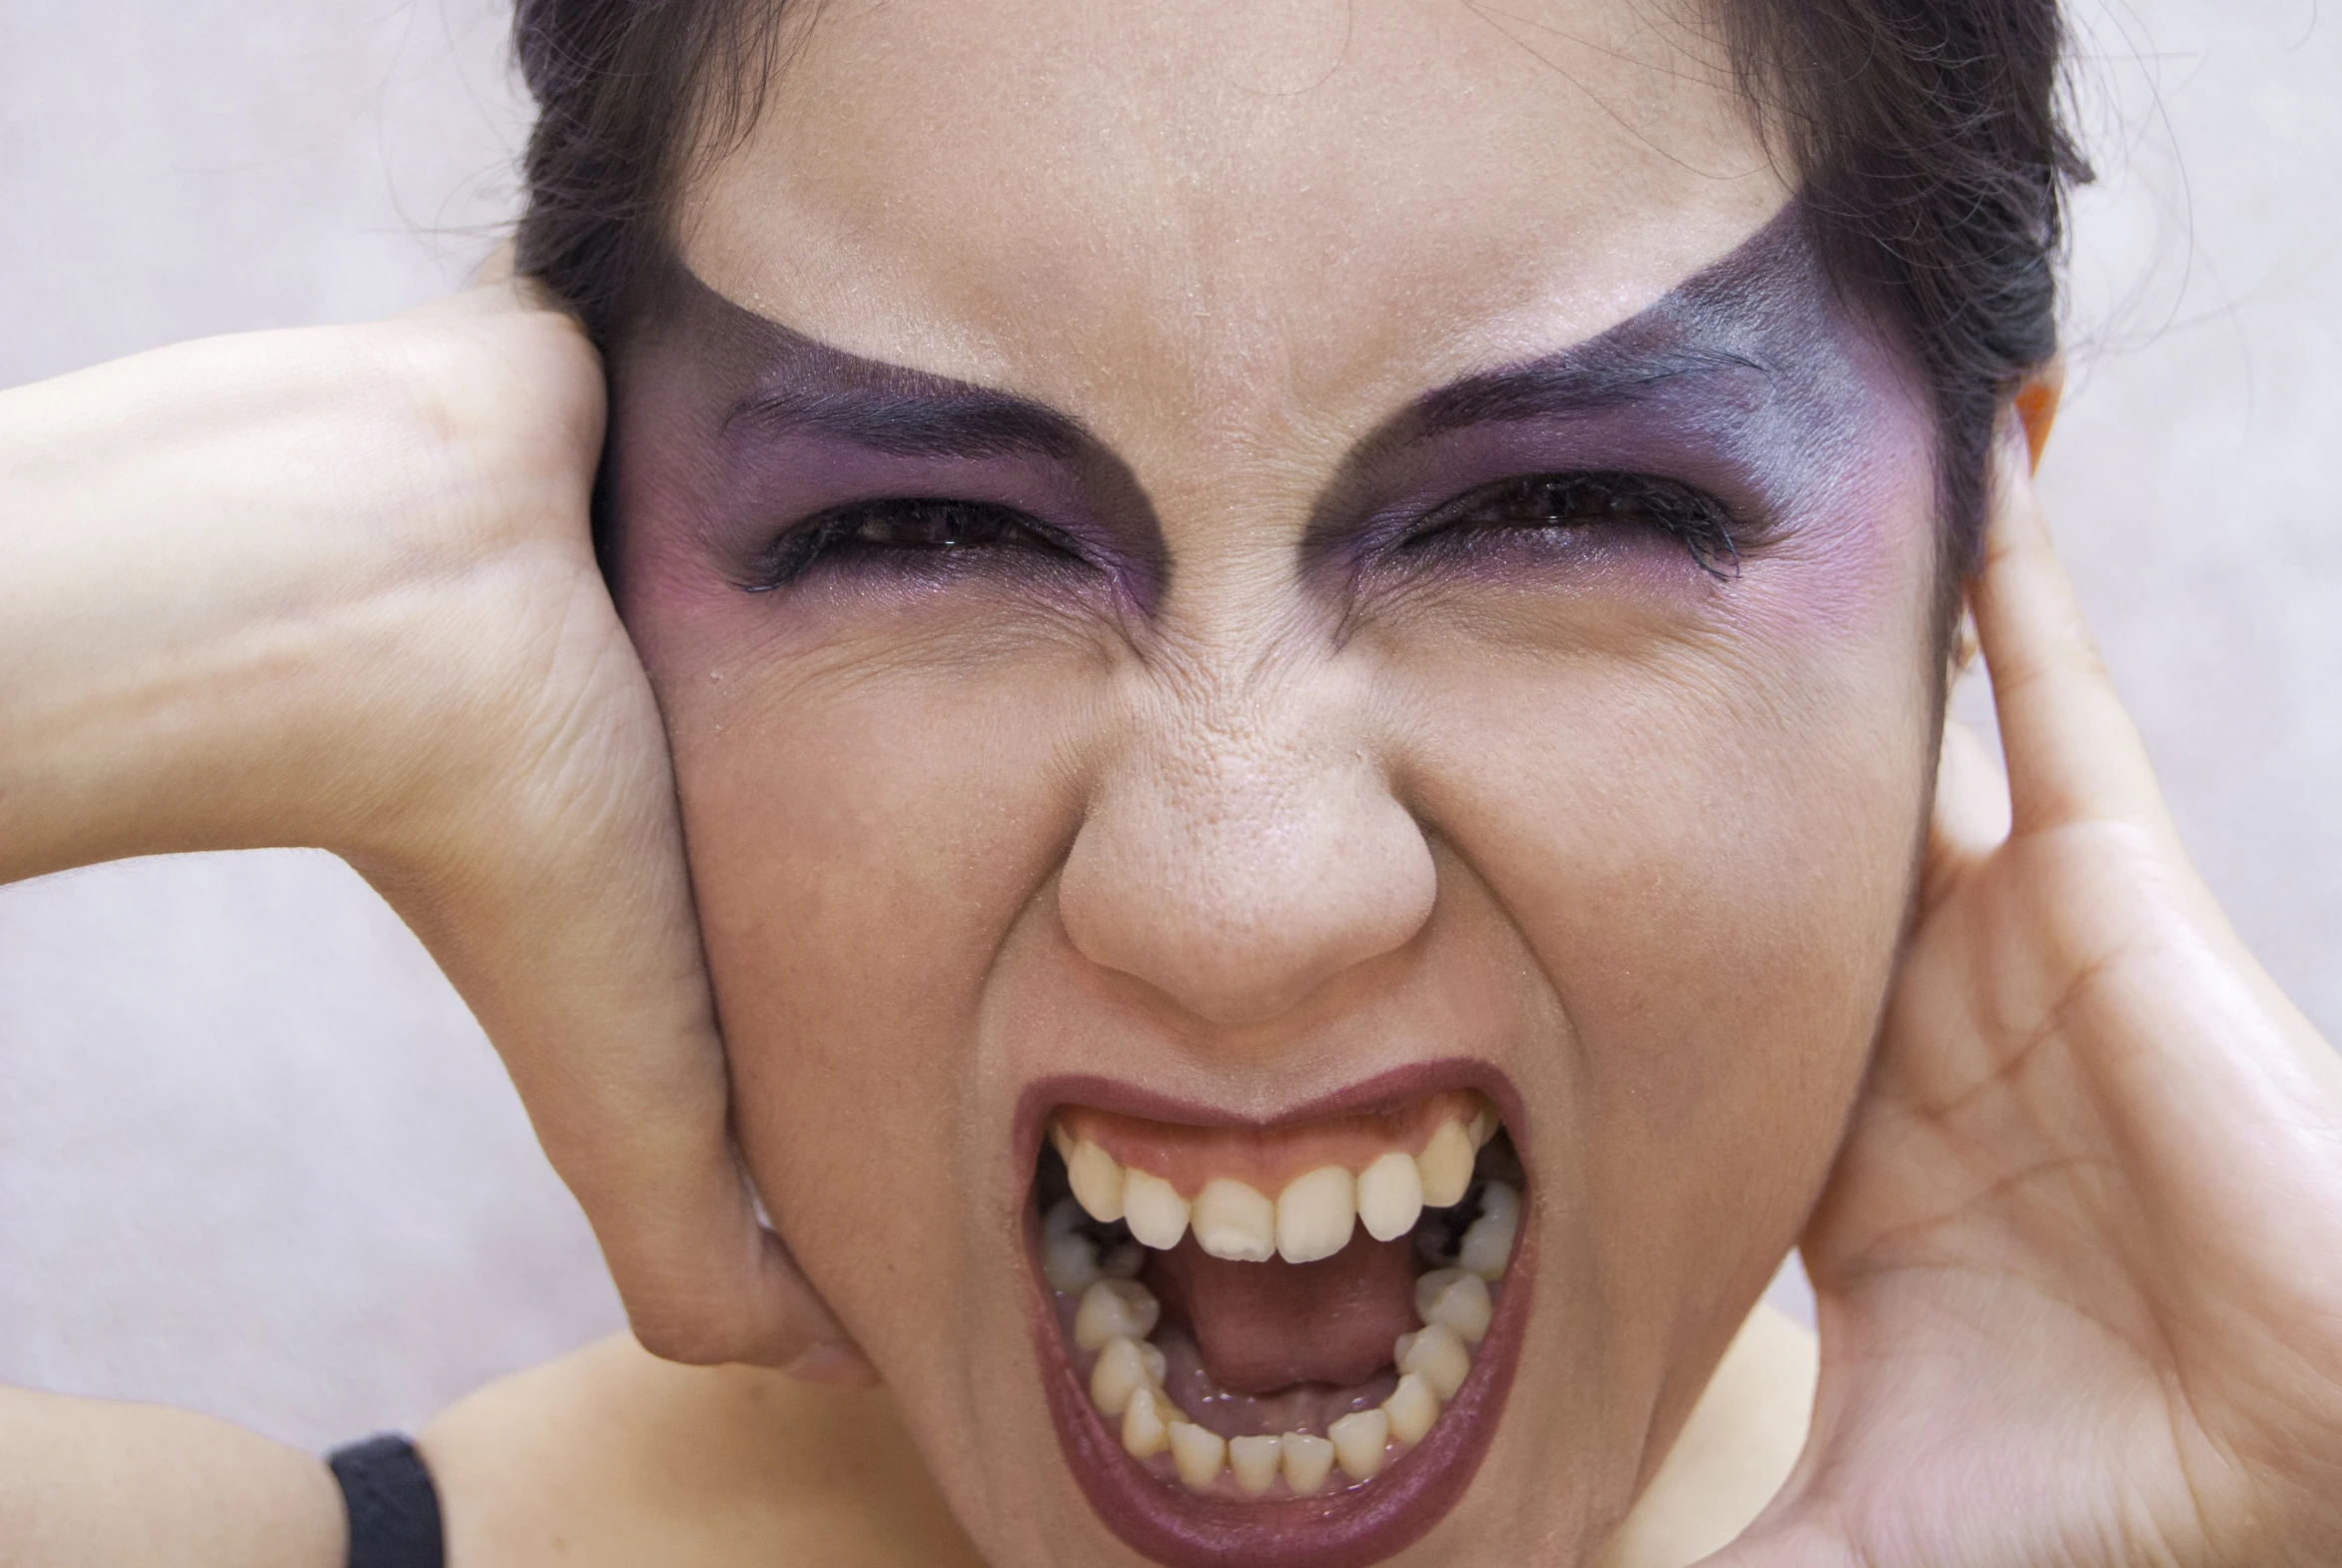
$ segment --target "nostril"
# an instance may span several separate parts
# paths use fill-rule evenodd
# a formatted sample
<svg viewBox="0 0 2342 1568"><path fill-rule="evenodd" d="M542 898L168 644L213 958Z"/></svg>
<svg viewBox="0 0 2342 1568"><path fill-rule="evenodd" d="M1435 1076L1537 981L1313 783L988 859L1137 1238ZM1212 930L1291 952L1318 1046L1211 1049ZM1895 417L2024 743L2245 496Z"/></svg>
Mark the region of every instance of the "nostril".
<svg viewBox="0 0 2342 1568"><path fill-rule="evenodd" d="M1060 917L1071 942L1089 961L1144 981L1195 1016L1225 1027L1277 1017L1339 974L1404 946L1428 920L1437 893L1434 861L1417 823L1380 783L1360 769L1317 775L1215 769L1208 789L1172 787L1173 780L1107 792L1094 805L1070 852L1057 889Z"/></svg>

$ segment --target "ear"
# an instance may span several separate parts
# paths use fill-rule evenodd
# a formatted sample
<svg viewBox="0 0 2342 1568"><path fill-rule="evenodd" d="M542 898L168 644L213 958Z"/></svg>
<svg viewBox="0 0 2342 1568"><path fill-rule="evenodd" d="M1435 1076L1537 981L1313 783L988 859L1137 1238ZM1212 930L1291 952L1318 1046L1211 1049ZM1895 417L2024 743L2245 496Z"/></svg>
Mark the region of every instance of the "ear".
<svg viewBox="0 0 2342 1568"><path fill-rule="evenodd" d="M2025 430L2032 467L2037 468L2061 401L2065 373L2065 364L2061 352L2041 366L2017 389L2012 398L2013 409Z"/></svg>

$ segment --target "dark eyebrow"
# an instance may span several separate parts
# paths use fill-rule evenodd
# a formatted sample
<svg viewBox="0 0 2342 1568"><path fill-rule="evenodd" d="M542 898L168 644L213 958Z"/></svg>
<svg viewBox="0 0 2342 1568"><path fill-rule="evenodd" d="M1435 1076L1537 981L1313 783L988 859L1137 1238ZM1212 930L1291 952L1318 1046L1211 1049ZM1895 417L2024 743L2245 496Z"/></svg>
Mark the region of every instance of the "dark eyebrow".
<svg viewBox="0 0 2342 1568"><path fill-rule="evenodd" d="M842 439L891 455L967 458L1028 454L1066 463L1096 452L1100 443L1078 420L1045 404L1003 392L862 362L855 370L866 385L768 391L745 397L724 416L723 427L728 432L739 423L786 427Z"/></svg>
<svg viewBox="0 0 2342 1568"><path fill-rule="evenodd" d="M1528 362L1478 373L1423 392L1389 415L1348 450L1314 508L1307 530L1313 548L1322 548L1348 526L1386 465L1424 442L1474 426L1537 421L1563 424L1642 404L1668 404L1676 417L1711 426L1745 424L1776 404L1798 378L1799 364L1828 334L1828 290L1800 205L1794 202L1727 256L1684 281L1644 310L1589 339Z"/></svg>
<svg viewBox="0 0 2342 1568"><path fill-rule="evenodd" d="M1482 425L1539 421L1562 423L1661 399L1680 399L1753 409L1773 387L1779 368L1742 347L1698 341L1703 338L1738 338L1714 318L1738 313L1702 311L1696 296L1677 291L1636 317L1593 339L1528 363L1473 375L1427 392L1387 418L1346 452L1311 512L1305 548L1322 551L1355 519L1363 498L1377 489L1376 475L1408 451L1442 435Z"/></svg>
<svg viewBox="0 0 2342 1568"><path fill-rule="evenodd" d="M1762 272L1785 262L1776 224L1719 266L1690 279L1647 309L1591 339L1530 362L1470 376L1420 394L1362 439L1345 459L1345 470L1361 469L1407 444L1478 424L1587 417L1660 397L1729 387L1738 397L1757 395L1782 370L1762 346L1765 336L1757 322L1773 303Z"/></svg>
<svg viewBox="0 0 2342 1568"><path fill-rule="evenodd" d="M1117 568L1142 607L1157 599L1169 574L1168 553L1152 502L1126 462L1079 418L1031 397L848 353L752 312L712 290L669 254L663 254L665 349L710 386L714 440L738 454L793 436L825 438L889 457L944 460L1035 459L1061 470L1082 498L1092 554ZM656 353L663 338L646 336L643 343Z"/></svg>
<svg viewBox="0 0 2342 1568"><path fill-rule="evenodd" d="M1385 449L1390 441L1419 438L1483 422L1584 416L1684 392L1736 383L1735 395L1758 396L1783 373L1782 352L1814 337L1824 323L1815 306L1827 289L1802 205L1794 201L1732 252L1684 281L1647 308L1592 338L1527 364L1476 375L1422 394L1360 445Z"/></svg>
<svg viewBox="0 0 2342 1568"><path fill-rule="evenodd" d="M1773 378L1778 368L1754 350L1767 336L1762 319L1780 314L1782 299L1818 273L1799 205L1793 202L1725 259L1685 281L1649 308L1594 338L1526 364L1471 376L1419 395L1359 440L1339 466L1351 478L1406 444L1475 424L1592 415L1701 383ZM721 324L714 332L752 381L720 422L724 434L739 425L811 431L894 455L964 459L1027 454L1058 462L1119 468L1132 488L1128 470L1078 418L1036 400L957 380L848 354L746 310L716 293L671 255L662 264L670 285L698 317ZM778 385L767 375L786 366Z"/></svg>
<svg viewBox="0 0 2342 1568"><path fill-rule="evenodd" d="M1669 405L1686 426L1733 430L1777 419L1812 365L1828 359L1843 310L1827 278L1802 205L1794 200L1732 252L1684 281L1641 312L1584 341L1528 362L1474 374L1415 395L1350 447L1310 511L1304 549L1318 549L1351 525L1388 464L1427 441L1475 426L1588 418L1643 403ZM723 297L665 252L662 315L680 328L677 349L711 375L720 438L815 433L888 455L949 460L1031 456L1072 469L1124 535L1121 549L1160 589L1171 568L1152 502L1125 460L1079 418L1030 397L851 354L795 331Z"/></svg>
<svg viewBox="0 0 2342 1568"><path fill-rule="evenodd" d="M1483 422L1584 416L1639 402L1678 383L1749 374L1770 378L1776 368L1757 357L1740 351L1682 345L1636 347L1599 341L1534 362L1470 377L1424 394L1377 435L1416 439Z"/></svg>

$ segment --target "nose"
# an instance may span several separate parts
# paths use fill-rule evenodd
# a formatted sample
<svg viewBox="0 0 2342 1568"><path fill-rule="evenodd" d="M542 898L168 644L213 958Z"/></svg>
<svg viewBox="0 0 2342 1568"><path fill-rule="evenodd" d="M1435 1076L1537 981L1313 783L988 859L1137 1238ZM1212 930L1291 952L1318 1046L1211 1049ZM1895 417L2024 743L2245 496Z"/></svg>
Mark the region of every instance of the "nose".
<svg viewBox="0 0 2342 1568"><path fill-rule="evenodd" d="M1304 691L1286 691L1279 699L1255 691L1236 701L1168 704L1108 762L1062 871L1058 896L1061 920L1075 948L1092 962L1143 981L1189 1013L1219 1027L1255 1024L1280 1016L1343 972L1404 946L1429 918L1436 892L1434 863L1422 833L1356 735Z"/></svg>

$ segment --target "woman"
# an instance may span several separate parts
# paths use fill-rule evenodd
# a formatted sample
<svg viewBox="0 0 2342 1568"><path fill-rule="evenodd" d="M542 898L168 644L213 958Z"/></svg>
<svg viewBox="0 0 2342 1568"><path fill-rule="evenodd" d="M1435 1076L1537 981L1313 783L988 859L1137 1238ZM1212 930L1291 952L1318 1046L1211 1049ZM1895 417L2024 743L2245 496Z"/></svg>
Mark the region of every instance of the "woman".
<svg viewBox="0 0 2342 1568"><path fill-rule="evenodd" d="M862 10L539 4L520 20L541 122L519 260L576 318L507 283L381 327L199 344L6 394L0 429L10 493L0 796L9 877L149 850L315 842L350 857L423 935L505 1053L549 1152L597 1223L643 1344L696 1370L614 1343L477 1394L418 1442L321 1465L190 1417L11 1395L0 1505L13 1561L382 1562L442 1527L447 1562L1662 1563L2323 1563L2342 1546L2342 1075L2195 883L2056 568L2026 475L2056 406L2046 263L2069 159L2051 112L2056 17L2041 4L1728 7L1717 35L1598 0L1513 15L1425 7L1119 11L1031 0ZM1995 680L2009 779L1940 720L1965 608ZM1751 1305L1793 1241L1817 1282L1822 1358Z"/></svg>

